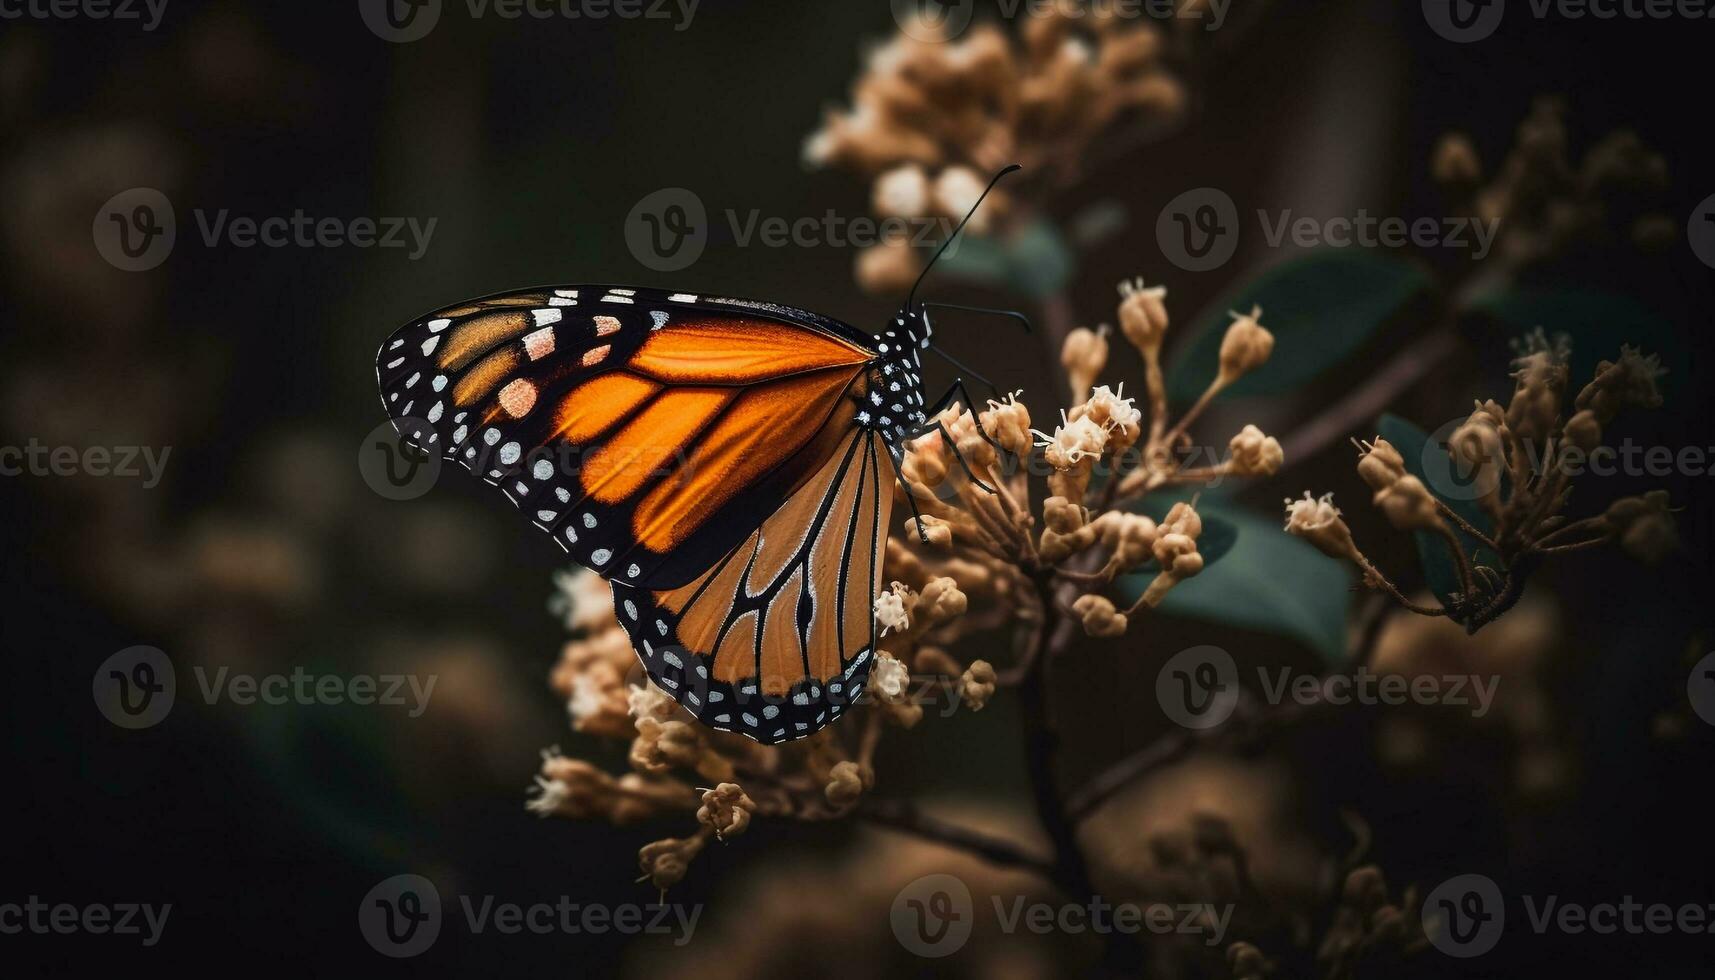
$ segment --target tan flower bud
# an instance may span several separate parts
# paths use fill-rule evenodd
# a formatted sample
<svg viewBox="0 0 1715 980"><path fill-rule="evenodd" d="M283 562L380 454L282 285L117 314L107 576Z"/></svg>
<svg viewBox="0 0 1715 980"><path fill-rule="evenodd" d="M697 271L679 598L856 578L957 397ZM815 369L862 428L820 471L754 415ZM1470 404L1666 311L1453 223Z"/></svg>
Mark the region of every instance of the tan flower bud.
<svg viewBox="0 0 1715 980"><path fill-rule="evenodd" d="M1110 552L1110 563L1116 572L1134 568L1151 557L1154 543L1158 535L1158 528L1155 522L1146 516L1128 513L1108 512L1114 518L1103 531L1103 542Z"/></svg>
<svg viewBox="0 0 1715 980"><path fill-rule="evenodd" d="M920 518L907 518L902 525L907 536L919 536L919 519L921 523L921 536L917 537L920 542L925 536L928 541L928 546L944 550L951 548L953 541L952 526L944 519L930 515L924 515Z"/></svg>
<svg viewBox="0 0 1715 980"><path fill-rule="evenodd" d="M882 173L876 179L872 188L872 209L879 215L885 217L918 218L928 213L930 201L929 182L922 168L914 164L907 164Z"/></svg>
<svg viewBox="0 0 1715 980"><path fill-rule="evenodd" d="M1037 445L1043 447L1045 460L1057 470L1066 471L1086 460L1092 461L1104 452L1109 434L1103 427L1086 416L1068 421L1063 413L1063 424L1057 428L1052 435L1032 430L1040 439Z"/></svg>
<svg viewBox="0 0 1715 980"><path fill-rule="evenodd" d="M1230 384L1264 364L1271 355L1275 337L1258 321L1263 312L1260 307L1254 307L1249 315L1232 314L1236 319L1229 326L1221 344L1219 356L1219 382L1224 385Z"/></svg>
<svg viewBox="0 0 1715 980"><path fill-rule="evenodd" d="M1389 443L1378 435L1373 442L1360 444L1361 454L1357 466L1358 473L1373 490L1381 491L1405 474L1403 456Z"/></svg>
<svg viewBox="0 0 1715 980"><path fill-rule="evenodd" d="M984 707L995 692L997 675L994 669L987 661L979 659L973 662L960 678L958 690L961 701L973 711L979 711Z"/></svg>
<svg viewBox="0 0 1715 980"><path fill-rule="evenodd" d="M1500 486L1501 476L1506 467L1506 457L1501 430L1503 423L1499 416L1499 406L1492 402L1479 404L1467 420L1454 430L1448 441L1448 450L1461 478L1469 480L1472 488L1492 512Z"/></svg>
<svg viewBox="0 0 1715 980"><path fill-rule="evenodd" d="M908 290L921 271L919 256L906 243L897 241L883 241L863 249L856 257L855 277L860 287L866 292L877 295L890 295L901 294Z"/></svg>
<svg viewBox="0 0 1715 980"><path fill-rule="evenodd" d="M1656 355L1643 356L1635 347L1623 346L1618 362L1603 361L1599 363L1595 377L1575 398L1575 408L1591 410L1599 421L1607 424L1622 407L1657 408L1662 403L1657 380L1664 372Z"/></svg>
<svg viewBox="0 0 1715 980"><path fill-rule="evenodd" d="M1109 354L1108 327L1104 325L1096 330L1080 327L1069 332L1063 343L1060 362L1067 372L1074 397L1081 397L1090 390L1096 378L1105 369Z"/></svg>
<svg viewBox="0 0 1715 980"><path fill-rule="evenodd" d="M702 850L703 841L696 837L681 839L666 838L644 845L639 851L639 866L651 884L663 891L680 882L688 871L689 862Z"/></svg>
<svg viewBox="0 0 1715 980"><path fill-rule="evenodd" d="M1284 452L1277 439L1265 435L1255 424L1248 424L1230 440L1229 446L1231 474L1243 477L1270 476L1277 472L1284 460Z"/></svg>
<svg viewBox="0 0 1715 980"><path fill-rule="evenodd" d="M1587 454L1602 442L1602 425L1594 411L1586 408L1575 413L1567 422L1563 430L1563 435L1567 444Z"/></svg>
<svg viewBox="0 0 1715 980"><path fill-rule="evenodd" d="M1433 530L1443 528L1444 523L1438 513L1434 499L1422 482L1417 477L1407 474L1401 476L1391 484L1376 491L1373 501L1395 528L1402 530Z"/></svg>
<svg viewBox="0 0 1715 980"><path fill-rule="evenodd" d="M937 576L926 583L918 597L914 612L921 624L930 627L942 625L965 613L969 601L952 577Z"/></svg>
<svg viewBox="0 0 1715 980"><path fill-rule="evenodd" d="M1645 494L1614 501L1603 515L1605 522L1617 532L1621 549L1633 559L1646 564L1657 564L1678 548L1678 536L1668 505L1669 499L1666 491L1656 490Z"/></svg>
<svg viewBox="0 0 1715 980"><path fill-rule="evenodd" d="M1340 510L1332 504L1332 493L1324 494L1320 499L1313 499L1307 490L1302 500L1285 499L1286 515L1285 531L1304 538L1328 556L1364 564L1363 556L1356 546L1349 528L1342 519Z"/></svg>
<svg viewBox="0 0 1715 980"><path fill-rule="evenodd" d="M1002 402L988 401L989 410L981 413L980 419L984 427L999 445L1008 452L1020 456L1028 454L1032 445L1029 413L1025 406L1017 400L1018 391L1007 395Z"/></svg>
<svg viewBox="0 0 1715 980"><path fill-rule="evenodd" d="M1567 379L1567 367L1552 350L1537 350L1515 359L1515 390L1506 411L1506 424L1518 437L1536 445L1543 445L1559 417Z"/></svg>
<svg viewBox="0 0 1715 980"><path fill-rule="evenodd" d="M1105 451L1117 455L1123 453L1136 443L1141 434L1141 411L1136 407L1134 399L1123 396L1123 382L1116 391L1105 385L1094 388L1086 401L1068 413L1068 418L1075 420L1086 418L1108 431Z"/></svg>
<svg viewBox="0 0 1715 980"><path fill-rule="evenodd" d="M972 235L983 235L989 231L997 218L1007 210L1005 192L998 189L987 198L983 208L971 213L973 208L987 185L987 180L969 167L953 166L943 170L935 179L933 193L935 208L940 214L956 219L963 218L967 213L972 214L966 230Z"/></svg>
<svg viewBox="0 0 1715 980"><path fill-rule="evenodd" d="M1190 502L1182 501L1174 503L1163 519L1160 526L1161 533L1182 535L1193 540L1200 537L1203 525L1200 516Z"/></svg>
<svg viewBox="0 0 1715 980"><path fill-rule="evenodd" d="M1431 167L1432 176L1437 183L1466 185L1473 184L1481 178L1481 166L1475 146L1465 134L1451 133L1441 138L1434 150Z"/></svg>
<svg viewBox="0 0 1715 980"><path fill-rule="evenodd" d="M1118 287L1121 298L1119 313L1121 329L1127 340L1146 356L1158 354L1169 325L1169 317L1164 304L1166 289L1162 286L1145 288L1141 277L1130 281L1122 281Z"/></svg>
<svg viewBox="0 0 1715 980"><path fill-rule="evenodd" d="M723 782L713 788L704 792L696 816L699 822L711 828L718 839L724 840L744 832L756 807L755 802L735 783Z"/></svg>
<svg viewBox="0 0 1715 980"><path fill-rule="evenodd" d="M1085 634L1095 638L1108 638L1121 635L1127 630L1127 617L1117 611L1113 603L1105 597L1093 593L1080 596L1073 602L1073 610L1079 615Z"/></svg>
<svg viewBox="0 0 1715 980"><path fill-rule="evenodd" d="M873 773L867 772L856 763L848 760L839 762L832 767L824 792L828 802L837 807L843 807L855 803L873 783Z"/></svg>

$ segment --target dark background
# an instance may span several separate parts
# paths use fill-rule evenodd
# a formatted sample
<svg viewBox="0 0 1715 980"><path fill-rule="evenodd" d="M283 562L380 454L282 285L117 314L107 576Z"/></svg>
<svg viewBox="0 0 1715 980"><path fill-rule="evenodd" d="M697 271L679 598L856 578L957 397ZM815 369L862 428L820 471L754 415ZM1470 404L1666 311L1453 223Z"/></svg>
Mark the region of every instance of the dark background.
<svg viewBox="0 0 1715 980"><path fill-rule="evenodd" d="M661 21L472 20L454 3L427 40L390 45L365 29L354 5L171 1L158 31L117 22L0 20L0 220L6 232L0 350L7 441L173 446L161 486L19 477L2 480L7 749L0 900L172 902L164 942L148 951L121 937L0 936L0 956L22 975L82 975L101 963L275 974L618 972L634 942L610 937L473 937L450 927L425 957L392 965L361 942L353 912L371 885L403 870L435 876L443 894L494 894L505 900L651 901L634 868L638 831L534 819L521 806L541 745L577 742L542 679L564 634L542 606L561 553L463 477L407 504L381 502L357 480L356 447L378 421L372 354L393 327L433 305L537 282L624 282L763 297L874 325L891 307L852 286L849 249L740 249L719 230L693 268L667 277L640 266L623 245L625 214L651 190L682 185L709 205L785 216L864 213L867 190L845 174L806 172L799 144L860 68L862 44L894 30L886 3L702 3L688 31ZM1083 264L1071 291L1082 323L1111 317L1112 282L1135 273L1171 283L1175 311L1192 312L1269 257L1252 241L1225 271L1189 276L1162 263L1151 232L1160 205L1190 186L1227 187L1244 209L1280 201L1410 215L1440 213L1425 162L1438 135L1459 128L1496 160L1537 94L1565 96L1576 143L1628 126L1668 159L1677 221L1715 188L1715 150L1706 133L1711 22L1509 20L1485 43L1450 45L1426 28L1415 3L1277 3L1211 66L1183 131L1107 164L1059 206L1117 197L1135 220ZM1687 556L1651 571L1608 553L1579 558L1533 587L1559 595L1570 641L1557 693L1586 763L1576 799L1548 821L1522 822L1457 774L1406 786L1350 771L1302 789L1370 807L1389 881L1433 883L1462 860L1537 892L1709 902L1708 738L1666 750L1650 739L1650 718L1683 692L1680 656L1708 622L1709 478L1673 479ZM349 671L440 664L447 708L414 720L329 709L208 708L189 695L189 663L201 661ZM1682 244L1619 282L1677 323L1680 362L1661 416L1632 430L1639 439L1708 446L1709 270L1693 259ZM408 215L439 220L430 249L414 263L401 250L205 248L196 237L191 208L255 215ZM1510 942L1469 975L1705 975L1714 937ZM963 767L956 791L979 800L1011 800L1018 786L1003 707L971 728L920 729L894 748L898 793L945 790L936 767ZM112 652L140 642L166 648L180 665L180 702L168 722L142 733L118 730L93 709L90 674ZM115 272L90 247L89 218L105 198L130 186L159 186L178 207L179 246L158 270ZM847 830L777 827L709 852L671 897L722 912L723 878L845 844ZM1472 397L1508 391L1501 338L1469 336L1469 347L1394 410L1439 422ZM1046 351L971 331L945 342L1005 388L1049 391ZM1083 667L1097 704L1147 700L1148 652L1171 652L1189 628ZM1248 497L1271 514L1280 495L1353 484L1345 448L1303 461ZM1072 772L1114 733L1074 730ZM670 959L684 973L698 969L695 942Z"/></svg>

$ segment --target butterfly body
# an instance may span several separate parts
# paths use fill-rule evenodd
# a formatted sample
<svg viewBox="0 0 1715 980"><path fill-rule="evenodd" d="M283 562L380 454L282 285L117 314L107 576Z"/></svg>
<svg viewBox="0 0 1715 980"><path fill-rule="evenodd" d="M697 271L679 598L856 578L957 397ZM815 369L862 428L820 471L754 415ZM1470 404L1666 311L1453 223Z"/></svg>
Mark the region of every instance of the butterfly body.
<svg viewBox="0 0 1715 980"><path fill-rule="evenodd" d="M612 582L616 615L653 680L708 725L771 743L802 737L835 720L861 692L874 658L873 602L878 592L898 468L906 443L926 428L921 359L931 328L919 310L903 310L882 333L870 336L835 319L766 302L628 287L575 284L494 295L419 317L384 342L376 364L383 403L406 442L456 461L497 487L574 559Z"/></svg>

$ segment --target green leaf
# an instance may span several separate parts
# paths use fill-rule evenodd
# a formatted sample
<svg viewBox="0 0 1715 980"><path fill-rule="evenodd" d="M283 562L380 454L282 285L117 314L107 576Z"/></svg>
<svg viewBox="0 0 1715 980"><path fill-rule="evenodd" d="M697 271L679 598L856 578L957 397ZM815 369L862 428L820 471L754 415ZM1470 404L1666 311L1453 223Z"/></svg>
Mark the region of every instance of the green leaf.
<svg viewBox="0 0 1715 980"><path fill-rule="evenodd" d="M1284 532L1279 521L1252 513L1225 502L1202 498L1197 509L1205 524L1198 546L1205 559L1204 572L1173 587L1157 612L1247 628L1299 641L1331 665L1342 662L1346 652L1346 622L1351 595L1349 574L1344 564L1327 558L1310 545ZM1122 576L1116 584L1128 602L1137 600L1158 572ZM1170 504L1165 496L1152 496L1139 508L1159 519Z"/></svg>
<svg viewBox="0 0 1715 980"><path fill-rule="evenodd" d="M1269 362L1228 388L1231 394L1278 394L1296 389L1356 352L1368 338L1399 315L1432 284L1422 267L1403 259L1354 248L1328 248L1279 263L1223 297L1194 320L1187 340L1178 347L1168 364L1168 394L1176 403L1190 402L1200 395L1217 373L1219 349L1231 318L1228 311L1249 312L1254 305L1263 307L1263 323L1274 333L1277 342Z"/></svg>
<svg viewBox="0 0 1715 980"><path fill-rule="evenodd" d="M1384 414L1377 422L1377 433L1402 454L1407 472L1419 478L1434 495L1463 519L1486 534L1492 533L1492 523L1473 498L1450 491L1459 484L1448 479L1450 468L1427 472L1425 462L1432 457L1438 462L1447 455L1443 447L1431 443L1429 435L1410 421L1391 414ZM1444 605L1449 603L1453 592L1460 588L1457 568L1444 536L1428 531L1416 531L1414 537L1426 584ZM1484 548L1473 538L1454 526L1473 563L1499 567L1498 557Z"/></svg>
<svg viewBox="0 0 1715 980"><path fill-rule="evenodd" d="M1638 347L1645 353L1658 353L1670 380L1691 378L1691 367L1681 332L1674 324L1635 299L1624 295L1585 289L1506 289L1484 295L1471 302L1469 309L1499 322L1510 334L1521 335L1540 326L1549 336L1564 333L1572 340L1572 353L1569 365L1571 390L1575 391L1593 377L1598 361L1617 359L1622 343Z"/></svg>
<svg viewBox="0 0 1715 980"><path fill-rule="evenodd" d="M1004 238L964 236L942 257L941 265L948 274L956 278L997 288L1015 290L1033 298L1045 297L1061 290L1075 272L1073 253L1057 230L1047 220L1038 220Z"/></svg>

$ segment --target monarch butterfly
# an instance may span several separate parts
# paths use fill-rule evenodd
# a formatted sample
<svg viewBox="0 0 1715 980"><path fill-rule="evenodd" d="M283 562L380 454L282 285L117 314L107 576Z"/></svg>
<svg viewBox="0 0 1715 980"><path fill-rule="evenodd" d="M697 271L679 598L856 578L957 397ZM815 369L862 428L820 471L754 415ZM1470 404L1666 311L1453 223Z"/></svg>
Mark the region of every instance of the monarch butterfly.
<svg viewBox="0 0 1715 980"><path fill-rule="evenodd" d="M875 656L875 616L896 480L906 486L899 469L908 440L937 431L958 452L935 414L965 392L961 379L932 405L923 396L921 352L932 349L931 308L1013 314L981 308L915 303L916 284L891 325L876 337L824 316L771 303L693 293L577 284L498 294L427 314L396 331L382 346L376 364L383 405L407 445L457 461L501 490L578 562L608 579L620 621L652 680L706 724L771 744L806 736L837 719L863 690ZM962 220L929 265L965 226Z"/></svg>

